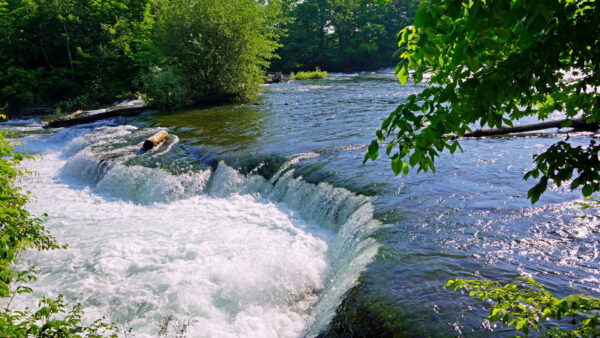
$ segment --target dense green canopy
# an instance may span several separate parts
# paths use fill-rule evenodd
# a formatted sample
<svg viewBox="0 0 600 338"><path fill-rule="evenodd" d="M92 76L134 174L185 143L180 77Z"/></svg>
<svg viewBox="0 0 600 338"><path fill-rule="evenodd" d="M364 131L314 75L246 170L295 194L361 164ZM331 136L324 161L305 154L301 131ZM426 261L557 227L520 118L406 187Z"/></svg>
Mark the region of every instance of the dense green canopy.
<svg viewBox="0 0 600 338"><path fill-rule="evenodd" d="M396 47L396 36L398 31L411 22L419 2L415 0L392 0L386 3L375 0L308 0L300 2L287 0L287 16L291 19L285 27L288 33L281 41L283 47L277 51L281 58L273 63L272 70L281 71L311 70L319 67L329 71L351 71L377 69L394 65L393 57Z"/></svg>
<svg viewBox="0 0 600 338"><path fill-rule="evenodd" d="M597 91L600 80L600 10L595 1L554 0L542 1L424 0L418 10L413 24L400 32L399 39L401 61L397 69L398 78L403 85L410 79L419 84L426 73L430 73L429 86L417 95L412 95L387 118L377 132L379 142L389 141L385 152L392 158L392 168L395 173L407 173L410 166L426 171L430 169L435 170L434 161L444 149L454 152L460 144L451 135L463 136L474 125L499 127L528 116L546 119L554 112L560 112L570 118L581 116L589 122L600 122L600 96ZM592 141L589 147L574 147L566 142L559 142L534 159L537 167L525 176L540 178L539 182L528 194L534 203L545 190L550 179L559 184L569 180L572 189L583 186L583 194L587 196L600 189L598 146ZM379 148L377 141L373 141L364 160L378 158Z"/></svg>
<svg viewBox="0 0 600 338"><path fill-rule="evenodd" d="M132 80L144 65L139 64L137 54L148 37L152 26L151 8L148 0L92 1L84 0L0 0L0 102L8 101L11 108L22 105L37 105L48 106L62 103L65 108L80 105L90 105L97 101L113 100L118 94L133 90Z"/></svg>

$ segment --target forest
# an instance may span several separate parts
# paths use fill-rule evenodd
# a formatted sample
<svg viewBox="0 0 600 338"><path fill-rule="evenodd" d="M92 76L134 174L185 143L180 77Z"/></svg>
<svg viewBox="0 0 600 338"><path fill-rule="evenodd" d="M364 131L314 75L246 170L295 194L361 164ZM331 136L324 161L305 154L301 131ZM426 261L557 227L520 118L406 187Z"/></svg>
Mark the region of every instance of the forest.
<svg viewBox="0 0 600 338"><path fill-rule="evenodd" d="M156 107L171 108L207 102L246 101L255 99L267 71L289 72L319 68L329 71L373 70L393 66L397 32L410 22L418 4L416 0L395 0L385 4L375 0L347 1L342 0L278 1L136 0L103 1L71 0L2 0L0 7L0 101L7 103L9 112L35 113L62 112L95 107L140 94L147 95Z"/></svg>

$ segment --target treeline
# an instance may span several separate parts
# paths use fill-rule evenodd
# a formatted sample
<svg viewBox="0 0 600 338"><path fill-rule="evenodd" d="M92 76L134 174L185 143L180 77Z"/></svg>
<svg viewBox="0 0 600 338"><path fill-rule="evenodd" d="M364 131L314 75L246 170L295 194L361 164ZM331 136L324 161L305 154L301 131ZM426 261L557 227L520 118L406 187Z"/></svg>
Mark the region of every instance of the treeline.
<svg viewBox="0 0 600 338"><path fill-rule="evenodd" d="M176 107L204 100L249 100L256 94L273 51L277 48L280 28L275 24L281 22L281 6L278 1L232 0L114 0L0 0L0 103L9 102L9 109L69 110L109 103L120 97L127 97L138 91L147 92L157 106Z"/></svg>
<svg viewBox="0 0 600 338"><path fill-rule="evenodd" d="M419 4L421 0L307 0L303 1L289 0L285 3L285 11L289 21L285 26L286 34L281 40L282 47L276 52L281 58L273 61L272 69L285 72L314 69L319 67L328 71L349 71L372 70L393 66L398 62L393 56L397 49L397 33L406 26L411 24Z"/></svg>
<svg viewBox="0 0 600 338"><path fill-rule="evenodd" d="M396 32L410 22L417 0L304 0L113 0L0 0L0 104L8 103L11 111L65 111L102 105L140 93L147 94L155 106L170 108L202 102L245 101L253 99L259 91L266 71L293 71L320 68L332 71L348 71L374 69L394 64L392 56L396 48Z"/></svg>

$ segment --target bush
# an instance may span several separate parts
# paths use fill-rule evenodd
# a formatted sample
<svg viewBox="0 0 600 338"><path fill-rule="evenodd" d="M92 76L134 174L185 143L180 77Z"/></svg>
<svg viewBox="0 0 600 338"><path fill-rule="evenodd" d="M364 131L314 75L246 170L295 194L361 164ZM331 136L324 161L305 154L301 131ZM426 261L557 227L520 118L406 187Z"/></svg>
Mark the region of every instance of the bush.
<svg viewBox="0 0 600 338"><path fill-rule="evenodd" d="M0 102L9 101L13 110L42 106L54 108L59 105L62 110L84 108L113 100L115 96L124 91L133 91L132 81L139 73L148 67L143 43L149 38L153 25L152 0L126 0L104 1L72 0L45 0L19 1L0 1Z"/></svg>
<svg viewBox="0 0 600 338"><path fill-rule="evenodd" d="M318 66L315 71L301 71L297 73L291 73L290 76L292 80L314 79L325 79L329 76L327 71L322 71Z"/></svg>
<svg viewBox="0 0 600 338"><path fill-rule="evenodd" d="M150 68L147 74L143 76L142 81L144 85L145 93L150 97L149 101L151 105L159 108L170 109L178 108L190 104L191 92L185 78L177 74L172 67L168 66L160 67L154 66Z"/></svg>
<svg viewBox="0 0 600 338"><path fill-rule="evenodd" d="M202 0L173 0L163 2L156 20L156 45L163 63L168 64L173 72L182 76L182 81L188 88L186 101L200 102L205 100L218 101L247 101L255 98L264 82L264 73L269 64L268 60L274 57L273 51L279 46L276 41L279 35L279 29L275 24L280 12L280 5L278 1L270 1L266 4L252 0L232 0L224 1Z"/></svg>

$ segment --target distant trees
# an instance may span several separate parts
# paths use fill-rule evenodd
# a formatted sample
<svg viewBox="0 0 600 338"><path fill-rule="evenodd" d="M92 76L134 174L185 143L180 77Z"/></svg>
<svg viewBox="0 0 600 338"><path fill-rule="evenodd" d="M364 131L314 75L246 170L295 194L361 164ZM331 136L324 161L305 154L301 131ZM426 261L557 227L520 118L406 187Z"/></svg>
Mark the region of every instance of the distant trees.
<svg viewBox="0 0 600 338"><path fill-rule="evenodd" d="M393 55L397 48L397 31L411 23L419 3L419 0L394 0L387 2L372 0L307 0L302 2L288 1L286 9L290 22L285 25L288 34L280 40L283 46L277 52L281 59L273 61L272 70L282 71L310 70L320 67L329 71L351 71L376 69L392 66L394 62Z"/></svg>
<svg viewBox="0 0 600 338"><path fill-rule="evenodd" d="M145 91L154 104L163 107L177 107L204 101L251 100L259 91L265 72L273 61L272 70L285 71L312 70L318 67L332 71L350 71L376 69L392 65L397 31L411 21L419 0L392 0L387 2L376 0L259 0L117 0L113 1L91 0L0 0L0 102L8 101L11 110L34 107L67 110L97 106L139 91Z"/></svg>
<svg viewBox="0 0 600 338"><path fill-rule="evenodd" d="M144 86L156 103L166 107L182 106L207 98L213 100L247 100L253 98L259 90L268 62L274 55L281 27L275 22L282 22L280 1L233 0L229 1L187 0L120 0L114 1L86 0L0 0L0 102L8 101L11 108L41 106L66 110L97 105L111 101L120 95L129 95Z"/></svg>
<svg viewBox="0 0 600 338"><path fill-rule="evenodd" d="M140 48L152 30L151 7L148 0L91 1L85 0L0 0L0 102L8 101L11 108L25 105L62 106L69 109L111 99L120 94L134 89L132 81L141 68L136 59Z"/></svg>

